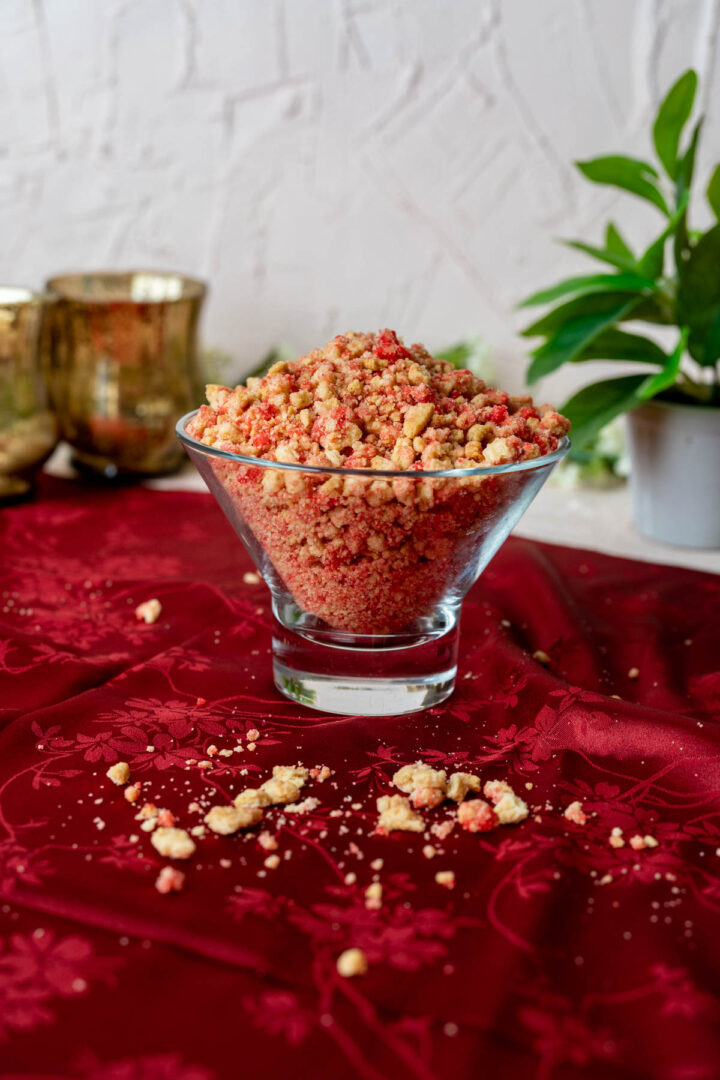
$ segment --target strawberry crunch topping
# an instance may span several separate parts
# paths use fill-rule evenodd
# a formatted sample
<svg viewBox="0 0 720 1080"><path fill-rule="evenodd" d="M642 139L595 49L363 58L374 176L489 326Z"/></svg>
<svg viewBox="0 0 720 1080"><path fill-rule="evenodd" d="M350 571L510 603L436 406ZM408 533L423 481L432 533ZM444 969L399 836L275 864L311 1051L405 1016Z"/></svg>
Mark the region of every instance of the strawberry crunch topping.
<svg viewBox="0 0 720 1080"><path fill-rule="evenodd" d="M480 464L495 465L534 458L555 449L570 425L548 406L534 407L530 396L515 396L490 388L469 370L457 370L450 363L432 357L422 344L406 346L391 329L374 334L348 333L294 361L276 363L262 379L252 378L233 390L216 384L207 387L209 405L201 407L188 432L208 445L248 456L310 465L387 470L433 470L465 468Z"/></svg>
<svg viewBox="0 0 720 1080"><path fill-rule="evenodd" d="M233 389L214 385L207 387L209 405L201 407L186 429L191 436L211 447L263 461L263 467L211 458L211 467L229 500L254 533L297 605L336 628L362 634L391 633L426 615L471 562L481 537L516 498L524 476L514 473L437 478L427 473L528 462L556 450L570 424L548 406L535 407L529 397L515 397L488 387L477 376L432 357L422 345L407 346L390 330L372 334L348 333L294 361L275 364L265 376ZM302 472L302 465L331 470L368 470L370 474ZM272 468L267 462L295 465L300 469Z"/></svg>

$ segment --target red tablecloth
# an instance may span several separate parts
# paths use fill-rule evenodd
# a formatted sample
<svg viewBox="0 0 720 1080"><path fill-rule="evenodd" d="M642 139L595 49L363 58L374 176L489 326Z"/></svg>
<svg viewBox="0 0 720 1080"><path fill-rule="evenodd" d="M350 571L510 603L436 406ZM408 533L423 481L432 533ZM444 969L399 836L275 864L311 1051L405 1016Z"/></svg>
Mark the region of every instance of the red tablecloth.
<svg viewBox="0 0 720 1080"><path fill-rule="evenodd" d="M657 1077L690 1080L720 1076L720 789L719 578L516 540L507 543L465 602L458 691L444 707L394 720L319 716L280 698L271 684L269 603L264 585L242 583L250 562L208 495L92 490L57 483L39 501L2 511L0 627L0 1075L103 1080L211 1080L215 1078L477 1078ZM161 896L153 886L162 861L134 819L134 810L104 775L112 761L127 760L146 797L176 813L182 826L196 823L187 806L208 785L223 797L297 759L336 770L332 781L306 789L322 804L278 829L280 867L268 871L255 836L202 839L182 893ZM420 757L443 768L479 771L484 778L507 778L540 812L520 825L474 836L457 829L426 859L422 835L373 836L373 803L399 765ZM362 947L370 962L367 976L342 980L334 960L348 946ZM230 749L253 727L260 731L256 750L214 758L212 771L185 764L206 759L209 745ZM607 838L613 827L660 840L655 850L612 849ZM136 623L133 608L152 596L162 600L162 617L153 626ZM367 910L364 893L381 858L382 908ZM577 798L593 816L584 827L565 822L561 810ZM435 883L437 870L455 870L453 892ZM548 653L548 667L532 659L536 649Z"/></svg>

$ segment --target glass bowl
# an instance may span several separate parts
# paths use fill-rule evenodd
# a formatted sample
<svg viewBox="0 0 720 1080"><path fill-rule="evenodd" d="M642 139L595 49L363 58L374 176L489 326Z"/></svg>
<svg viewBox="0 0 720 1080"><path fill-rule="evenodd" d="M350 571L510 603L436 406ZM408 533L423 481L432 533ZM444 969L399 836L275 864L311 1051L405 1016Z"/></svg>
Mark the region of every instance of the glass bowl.
<svg viewBox="0 0 720 1080"><path fill-rule="evenodd" d="M273 668L276 687L289 698L323 712L350 715L387 716L428 708L446 699L453 691L457 668L460 608L464 597L571 445L566 437L553 453L520 463L470 469L420 472L316 467L256 459L207 446L186 433L194 411L177 422L177 435L257 566L271 592L274 621Z"/></svg>

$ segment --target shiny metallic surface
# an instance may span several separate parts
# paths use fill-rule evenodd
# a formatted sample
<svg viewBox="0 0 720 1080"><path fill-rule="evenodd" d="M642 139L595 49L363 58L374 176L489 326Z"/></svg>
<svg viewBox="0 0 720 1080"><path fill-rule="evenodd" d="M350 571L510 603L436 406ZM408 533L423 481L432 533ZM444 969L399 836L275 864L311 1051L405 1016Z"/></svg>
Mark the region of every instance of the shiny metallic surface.
<svg viewBox="0 0 720 1080"><path fill-rule="evenodd" d="M24 497L31 492L36 474L55 446L57 439L55 420L48 406L47 394L41 371L39 346L44 313L47 309L45 298L31 290L15 286L0 286L0 499L4 500Z"/></svg>
<svg viewBox="0 0 720 1080"><path fill-rule="evenodd" d="M206 291L203 283L177 274L139 271L126 273L102 272L63 275L49 279L48 288L56 299L45 345L51 390L63 437L73 448L75 466L105 479L171 473L183 463L183 453L174 436L175 422L197 400L201 392L197 337L199 319Z"/></svg>

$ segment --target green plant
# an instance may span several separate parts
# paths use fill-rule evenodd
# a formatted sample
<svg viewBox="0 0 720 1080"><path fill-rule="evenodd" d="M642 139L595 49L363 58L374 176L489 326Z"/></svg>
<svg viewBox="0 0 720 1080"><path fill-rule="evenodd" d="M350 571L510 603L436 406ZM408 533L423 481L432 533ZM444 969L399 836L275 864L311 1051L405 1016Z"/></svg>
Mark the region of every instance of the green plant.
<svg viewBox="0 0 720 1080"><path fill-rule="evenodd" d="M596 360L630 361L648 366L649 371L604 380L582 388L561 409L572 420L575 446L587 445L609 420L659 394L690 402L720 405L720 222L702 233L692 230L687 222L690 192L703 117L699 117L683 150L680 139L692 112L697 86L697 74L689 69L673 85L659 108L651 133L660 168L641 160L612 154L576 164L585 177L592 182L619 188L651 203L666 219L662 230L645 251L635 254L613 223L607 224L604 247L575 240L563 242L614 269L566 279L525 299L520 306L547 305L561 301L523 331L526 336L545 339L533 352L527 375L530 385L565 364ZM637 321L679 329L673 350L667 351L653 339L624 329L624 324ZM720 164L713 170L706 197L716 218L720 219ZM667 247L672 246L671 268L667 270Z"/></svg>

